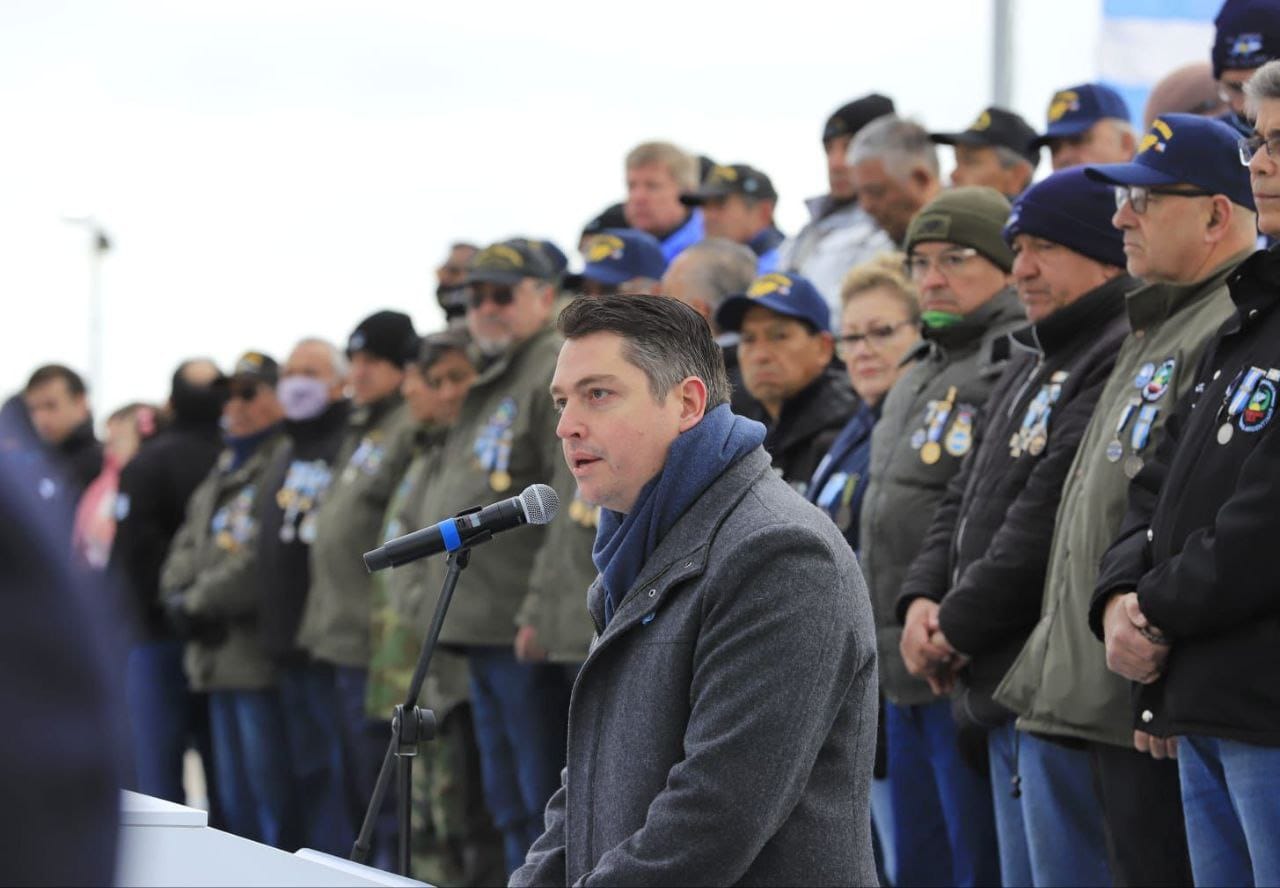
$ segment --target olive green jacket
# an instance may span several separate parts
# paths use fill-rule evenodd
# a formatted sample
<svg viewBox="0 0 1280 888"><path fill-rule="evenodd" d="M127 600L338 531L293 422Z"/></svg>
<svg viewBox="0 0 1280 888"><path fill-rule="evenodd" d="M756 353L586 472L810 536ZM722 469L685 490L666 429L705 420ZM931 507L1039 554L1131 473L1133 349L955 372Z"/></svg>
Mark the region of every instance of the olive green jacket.
<svg viewBox="0 0 1280 888"><path fill-rule="evenodd" d="M861 512L859 557L870 590L875 617L881 686L886 698L898 705L918 705L936 700L924 681L908 675L899 650L901 627L896 618L896 601L908 568L917 555L948 484L975 443L978 414L1010 356L1007 333L1026 324L1025 314L1014 292L1008 288L953 327L929 331L919 358L886 395L881 416L872 433L869 480Z"/></svg>
<svg viewBox="0 0 1280 888"><path fill-rule="evenodd" d="M549 482L555 489L561 501L560 515L548 527L546 543L540 551L534 565L529 594L516 618L517 625L536 628L538 642L547 651L550 662L580 663L585 660L595 630L587 608L587 591L598 575L592 554L600 512L599 507L589 505L578 497L576 481L562 456L556 461L555 474Z"/></svg>
<svg viewBox="0 0 1280 888"><path fill-rule="evenodd" d="M1151 284L1127 295L1131 332L1123 345L1065 482L1057 514L1040 620L994 695L997 701L1019 714L1019 729L1132 747L1131 683L1107 669L1104 650L1086 622L1102 556L1118 534L1126 510L1128 483L1163 437L1165 421L1195 380L1197 365L1208 342L1234 310L1226 284L1227 276L1248 254L1239 254L1199 283L1188 285Z"/></svg>
<svg viewBox="0 0 1280 888"><path fill-rule="evenodd" d="M426 558L392 569L381 571L373 575L370 633L371 654L366 693L366 709L370 719L389 720L394 706L404 703L440 590L428 588L426 581L427 562ZM420 427L414 435L411 460L388 505L379 544L434 523L438 518L425 512L423 505L425 491L432 481L445 431L439 426ZM457 705L469 700L469 674L466 658L438 647L434 652L418 704L433 710L440 721Z"/></svg>
<svg viewBox="0 0 1280 888"><path fill-rule="evenodd" d="M369 660L371 578L361 556L378 545L388 502L408 463L415 425L398 393L373 404L354 409L349 420L350 427L335 461L335 474L315 513L315 539L310 548L311 583L297 641L315 658L341 666L367 668Z"/></svg>
<svg viewBox="0 0 1280 888"><path fill-rule="evenodd" d="M201 482L188 501L184 523L177 532L160 575L162 593L186 590L187 610L206 621L221 621L226 627L226 637L216 644L193 640L185 645L184 667L194 691L259 690L275 684L275 668L262 643L258 627L259 597L253 579L258 528L256 504L263 478L274 459L290 445L286 436L280 430L263 440L249 458L235 470L229 469L232 454L225 450L209 475Z"/></svg>
<svg viewBox="0 0 1280 888"><path fill-rule="evenodd" d="M519 494L530 483L549 483L562 456L555 430L558 419L549 392L560 345L559 335L549 326L515 346L483 368L467 394L458 422L447 431L440 455L440 468L422 499L423 513L435 520ZM455 646L489 645L508 646L514 642L517 615L528 593L536 555L547 540L547 527L524 526L513 530L475 550L459 583L440 637L443 643ZM427 590L439 589L447 569L445 557L427 558L424 580Z"/></svg>

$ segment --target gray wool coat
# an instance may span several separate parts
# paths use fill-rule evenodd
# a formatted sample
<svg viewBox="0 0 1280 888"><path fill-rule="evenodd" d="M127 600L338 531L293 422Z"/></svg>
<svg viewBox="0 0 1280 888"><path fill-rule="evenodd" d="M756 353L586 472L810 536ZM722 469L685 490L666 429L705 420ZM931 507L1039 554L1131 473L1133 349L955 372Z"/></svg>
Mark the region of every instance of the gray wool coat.
<svg viewBox="0 0 1280 888"><path fill-rule="evenodd" d="M592 649L576 680L569 717L567 769L546 810L546 828L510 885L875 885L869 821L869 787L875 747L877 685L874 630L868 592L850 548L830 520L771 472L769 457L760 448L735 463L691 506L653 552ZM603 591L598 578L588 592L588 606L597 627L603 623Z"/></svg>

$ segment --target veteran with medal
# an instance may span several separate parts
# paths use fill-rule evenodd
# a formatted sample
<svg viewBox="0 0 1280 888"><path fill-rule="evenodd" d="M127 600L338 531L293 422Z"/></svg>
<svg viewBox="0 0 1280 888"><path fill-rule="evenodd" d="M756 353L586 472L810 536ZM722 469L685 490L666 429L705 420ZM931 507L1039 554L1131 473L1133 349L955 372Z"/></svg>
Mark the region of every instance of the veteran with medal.
<svg viewBox="0 0 1280 888"><path fill-rule="evenodd" d="M443 434L434 475L424 489L421 514L441 517L503 498L533 483L552 483L563 461L555 432L557 417L547 394L561 342L551 323L558 273L539 243L519 238L493 244L474 256L467 276L467 325L478 354L477 374L454 424ZM505 537L500 546L477 551L460 580L440 636L440 644L468 657L473 714L486 802L503 839L507 873L520 865L530 844L541 833L543 807L558 785L565 754L565 732L569 687L562 669L546 662L518 660L515 649L519 615L530 597L535 563L551 537L546 528L529 527ZM445 578L446 558L424 560L423 583L433 596ZM591 534L580 534L589 559ZM566 514L556 524L571 524Z"/></svg>
<svg viewBox="0 0 1280 888"><path fill-rule="evenodd" d="M1137 285L1125 272L1121 233L1111 226L1114 193L1076 168L1059 172L1036 184L1015 201L1004 234L1015 254L1012 272L1029 324L1008 335L1012 357L979 414L975 448L949 487L902 585L896 612L905 623L901 652L909 673L926 678L935 692L946 697L967 745L986 749L999 843L1002 885L1109 884L1099 805L1094 798L1092 830L1072 832L1073 842L1063 844L1054 821L1038 822L1039 798L1051 785L1035 778L1041 757L1068 771L1068 780L1090 787L1089 757L1064 748L1042 747L1015 732L1013 713L992 700L992 694L1037 621L1059 492L1127 330L1124 314L1125 293ZM1020 796L1009 792L1019 774L1025 775Z"/></svg>
<svg viewBox="0 0 1280 888"><path fill-rule="evenodd" d="M903 884L995 884L999 879L989 787L985 777L964 762L957 751L955 728L947 701L938 701L924 680L908 674L898 649L902 631L894 608L906 570L917 555L935 511L974 440L967 427L999 377L1009 353L1007 334L1027 320L1008 276L1014 257L1001 232L1010 212L1009 202L992 188L966 187L949 190L924 207L911 222L905 238L906 269L921 299L924 341L906 357L917 362L898 379L883 400L881 418L872 431L869 479L860 516L860 556L875 610L881 686L884 697L889 790L893 804L898 880ZM939 835L954 836L947 850L929 844ZM933 777L922 777L921 769L932 769Z"/></svg>
<svg viewBox="0 0 1280 888"><path fill-rule="evenodd" d="M1253 249L1256 227L1247 169L1239 165L1234 134L1223 123L1181 115L1166 115L1154 124L1133 164L1086 167L1086 174L1114 186L1118 206L1111 222L1122 231L1128 272L1145 283L1125 300L1129 331L1062 489L1039 620L1024 649L998 689L994 698L1020 715L1018 726L1030 737L1068 738L1086 748L1101 778L1104 825L1113 853L1111 877L1124 884L1186 884L1190 882L1176 764L1135 750L1128 682L1107 670L1104 654L1088 627L1087 615L1100 559L1121 527L1128 481L1160 446L1169 414L1192 390L1194 373L1209 339L1231 314L1227 277ZM1073 800L1059 797L1052 802L1063 823L1072 824Z"/></svg>
<svg viewBox="0 0 1280 888"><path fill-rule="evenodd" d="M1280 803L1280 698L1276 678L1280 607L1270 555L1280 532L1276 504L1280 474L1280 440L1276 433L1276 392L1280 377L1280 260L1275 247L1254 253L1226 277L1232 310L1196 365L1182 367L1192 393L1174 404L1164 439L1129 488L1128 508L1115 541L1103 557L1088 618L1092 630L1105 644L1107 666L1135 684L1127 714L1137 742L1155 750L1176 744L1177 772L1194 884L1280 884ZM1280 62L1268 62L1245 85L1246 108L1256 130L1237 144L1251 181L1240 181L1244 166L1202 162L1184 172L1201 195L1180 200L1201 224L1239 214L1242 228L1254 219L1247 206L1257 206L1257 230L1272 239L1280 235ZM1166 160L1185 133L1177 120L1167 141Z"/></svg>

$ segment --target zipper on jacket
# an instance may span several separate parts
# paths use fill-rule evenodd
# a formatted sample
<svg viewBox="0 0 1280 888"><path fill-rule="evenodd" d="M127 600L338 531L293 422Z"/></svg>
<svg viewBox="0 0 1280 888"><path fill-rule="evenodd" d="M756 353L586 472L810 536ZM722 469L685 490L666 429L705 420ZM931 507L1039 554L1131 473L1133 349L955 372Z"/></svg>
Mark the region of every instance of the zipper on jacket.
<svg viewBox="0 0 1280 888"><path fill-rule="evenodd" d="M1042 369L1044 364L1044 356L1042 352L1038 357L1036 363L1017 391L1014 398L1011 399L1006 414L1007 418L1012 418L1016 407L1032 383L1038 376Z"/></svg>

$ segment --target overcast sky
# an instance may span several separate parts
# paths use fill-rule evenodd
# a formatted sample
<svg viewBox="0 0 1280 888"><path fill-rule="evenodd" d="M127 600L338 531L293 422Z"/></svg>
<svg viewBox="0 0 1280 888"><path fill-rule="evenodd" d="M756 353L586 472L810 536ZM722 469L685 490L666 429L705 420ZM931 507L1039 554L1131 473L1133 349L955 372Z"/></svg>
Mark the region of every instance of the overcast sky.
<svg viewBox="0 0 1280 888"><path fill-rule="evenodd" d="M316 334L341 342L363 315L387 306L409 311L423 332L439 325L432 270L453 238L488 242L515 234L549 237L570 250L582 223L622 195L622 157L638 141L663 137L724 162L748 162L770 173L780 193L778 221L789 234L804 222L803 199L825 189L820 127L833 108L869 90L883 91L932 129L962 129L990 99L990 0L722 3L658 0L642 3L241 2L7 0L0 8L0 102L7 130L0 177L0 393L18 389L35 365L54 359L87 369L88 237L62 217L93 214L110 234L114 247L104 260L105 370L98 413L135 398L162 400L172 368L182 357L204 353L225 365L246 348L264 349L282 358L298 337ZM1014 108L1039 127L1052 90L1096 75L1099 5L1022 0L1017 25Z"/></svg>

